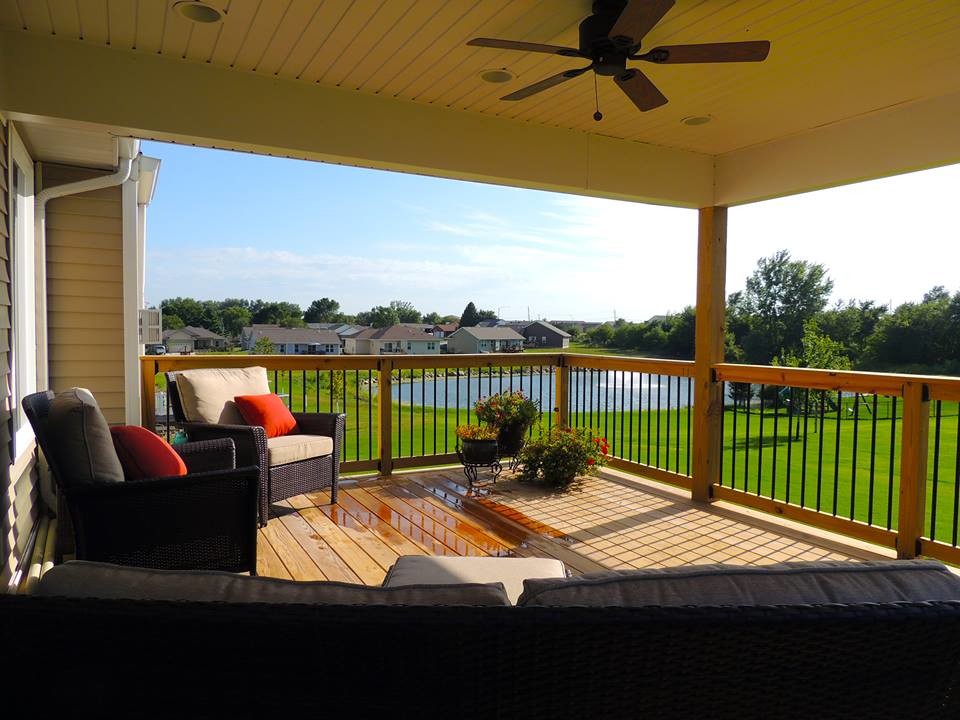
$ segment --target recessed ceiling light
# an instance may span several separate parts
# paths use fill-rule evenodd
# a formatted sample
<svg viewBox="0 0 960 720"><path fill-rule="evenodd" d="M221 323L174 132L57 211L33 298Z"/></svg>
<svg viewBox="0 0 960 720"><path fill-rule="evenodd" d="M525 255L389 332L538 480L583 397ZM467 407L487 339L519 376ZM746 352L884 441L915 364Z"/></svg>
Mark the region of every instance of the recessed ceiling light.
<svg viewBox="0 0 960 720"><path fill-rule="evenodd" d="M712 120L712 116L689 116L682 119L682 123L689 126L696 126L703 125L708 123Z"/></svg>
<svg viewBox="0 0 960 720"><path fill-rule="evenodd" d="M486 82L499 84L508 82L514 79L514 74L506 69L502 68L500 69L491 69L482 71L480 74L481 79Z"/></svg>
<svg viewBox="0 0 960 720"><path fill-rule="evenodd" d="M173 8L183 17L192 22L203 24L210 24L220 22L223 18L224 12L203 2L191 0L183 0L174 4Z"/></svg>

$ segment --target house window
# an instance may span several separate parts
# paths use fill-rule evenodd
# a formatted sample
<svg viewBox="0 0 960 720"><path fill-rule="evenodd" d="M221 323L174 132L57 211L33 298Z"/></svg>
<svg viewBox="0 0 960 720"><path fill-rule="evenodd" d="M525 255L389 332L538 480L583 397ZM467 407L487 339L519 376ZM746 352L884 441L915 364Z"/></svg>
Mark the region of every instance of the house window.
<svg viewBox="0 0 960 720"><path fill-rule="evenodd" d="M430 350L435 350L436 348L436 343L434 342L428 342L427 345L427 349Z"/></svg>
<svg viewBox="0 0 960 720"><path fill-rule="evenodd" d="M21 399L37 390L36 281L34 227L34 180L32 160L15 131L10 133L12 162L9 169L8 185L10 189L11 275L11 374L14 432L14 454L19 456L33 437L33 432L22 408Z"/></svg>

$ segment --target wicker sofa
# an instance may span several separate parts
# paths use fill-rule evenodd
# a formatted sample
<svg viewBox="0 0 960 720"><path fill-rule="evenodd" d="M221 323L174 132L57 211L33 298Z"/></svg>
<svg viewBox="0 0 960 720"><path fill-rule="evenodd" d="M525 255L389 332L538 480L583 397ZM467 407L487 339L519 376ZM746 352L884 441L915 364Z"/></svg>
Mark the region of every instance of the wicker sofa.
<svg viewBox="0 0 960 720"><path fill-rule="evenodd" d="M878 565L867 574L883 581L879 595L862 576L838 591L820 577L794 583L794 571L752 569L750 583L708 577L707 597L692 591L704 569L629 574L629 593L617 576L529 581L517 607L496 600L494 586L472 586L456 597L449 587L369 588L332 583L308 584L210 573L167 582L189 584L192 600L140 599L150 582L58 586L49 572L40 585L43 597L0 596L0 636L17 655L4 677L15 688L51 657L60 658L47 677L56 694L44 700L45 711L58 701L74 713L92 708L139 716L242 717L273 715L316 717L585 718L960 718L960 597L957 580L938 564L898 564L895 577ZM835 602L769 602L778 585L802 587L799 595L781 594L784 600L822 591ZM736 606L709 601L709 592L722 600L739 599ZM209 591L231 602L201 599ZM384 599L393 590L406 595Z"/></svg>

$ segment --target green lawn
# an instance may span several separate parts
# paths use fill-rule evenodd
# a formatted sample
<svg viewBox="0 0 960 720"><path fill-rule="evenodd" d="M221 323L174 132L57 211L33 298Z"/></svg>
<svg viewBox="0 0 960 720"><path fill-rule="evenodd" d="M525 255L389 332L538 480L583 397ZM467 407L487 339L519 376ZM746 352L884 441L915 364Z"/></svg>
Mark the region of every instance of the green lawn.
<svg viewBox="0 0 960 720"><path fill-rule="evenodd" d="M571 342L570 346L561 350L560 348L529 348L524 350L524 354L531 353L554 353L561 352L571 354L612 356L622 356L652 358L656 358L656 356L646 352L598 347L593 346L582 343L577 343Z"/></svg>

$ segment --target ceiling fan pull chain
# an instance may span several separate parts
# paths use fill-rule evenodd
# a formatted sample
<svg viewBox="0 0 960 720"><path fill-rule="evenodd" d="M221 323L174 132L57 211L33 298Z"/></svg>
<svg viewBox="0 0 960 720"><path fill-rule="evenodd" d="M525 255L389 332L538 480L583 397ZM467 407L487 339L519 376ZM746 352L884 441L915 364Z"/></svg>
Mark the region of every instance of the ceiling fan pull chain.
<svg viewBox="0 0 960 720"><path fill-rule="evenodd" d="M599 108L598 84L597 77L596 73L594 73L595 95L595 102L596 110L593 116L594 120L598 122L602 120L603 116Z"/></svg>

